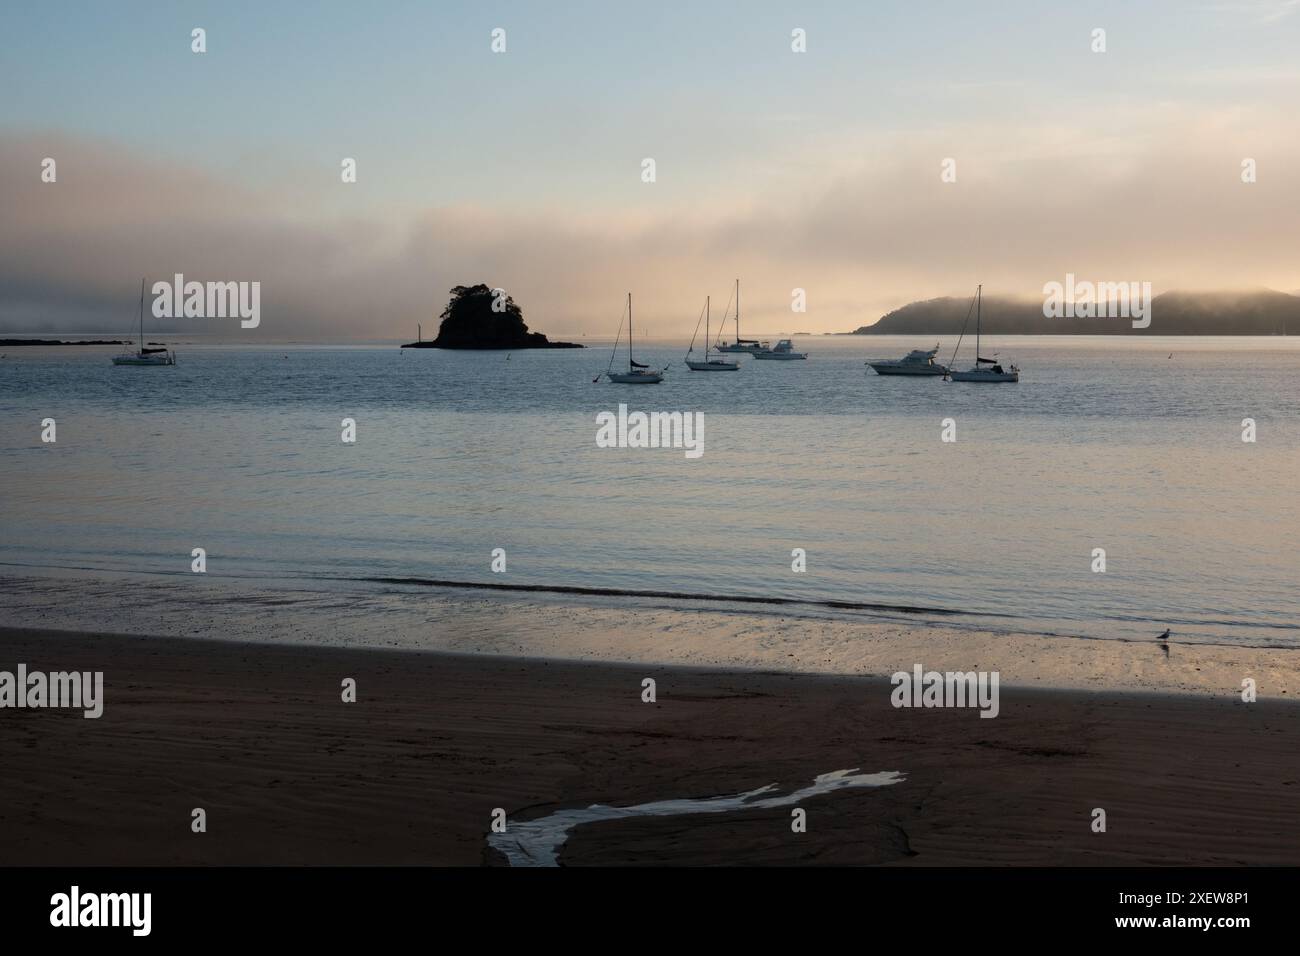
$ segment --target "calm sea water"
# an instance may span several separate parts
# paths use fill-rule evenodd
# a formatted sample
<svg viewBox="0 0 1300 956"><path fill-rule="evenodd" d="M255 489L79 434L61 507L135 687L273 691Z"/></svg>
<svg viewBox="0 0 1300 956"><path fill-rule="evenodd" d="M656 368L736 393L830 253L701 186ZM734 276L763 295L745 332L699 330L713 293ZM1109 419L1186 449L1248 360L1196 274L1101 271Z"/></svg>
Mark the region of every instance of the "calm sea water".
<svg viewBox="0 0 1300 956"><path fill-rule="evenodd" d="M984 345L1024 369L1020 385L982 386L875 376L862 362L934 343L913 338L811 337L795 340L812 358L794 363L743 362L739 373L691 373L681 364L683 345L649 342L637 358L673 366L660 387L592 384L610 349L503 353L400 352L394 347L181 348L176 368L113 368L110 349L9 349L0 363L0 560L9 572L93 569L144 574L186 573L192 547L207 548L210 579L357 579L392 576L897 604L999 615L981 625L1103 637L1150 637L1169 626L1185 639L1300 647L1300 481L1300 341L1293 339L1002 339ZM680 450L599 449L595 415L622 402L634 409L704 412L704 457L688 461ZM339 441L344 416L359 423L355 446ZM489 571L492 549L507 550L507 574ZM41 443L40 422L57 419L57 444ZM791 572L793 548L807 550L807 573ZM956 420L957 442L939 441L944 418ZM1258 441L1241 441L1243 418L1257 422ZM1106 549L1106 573L1091 571L1094 548Z"/></svg>

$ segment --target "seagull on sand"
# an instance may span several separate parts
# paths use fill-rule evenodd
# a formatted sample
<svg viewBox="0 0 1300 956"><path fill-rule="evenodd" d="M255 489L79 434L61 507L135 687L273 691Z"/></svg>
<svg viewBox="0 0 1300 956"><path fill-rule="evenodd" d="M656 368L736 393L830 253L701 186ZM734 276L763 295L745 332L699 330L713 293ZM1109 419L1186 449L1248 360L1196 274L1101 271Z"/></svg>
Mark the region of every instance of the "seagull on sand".
<svg viewBox="0 0 1300 956"><path fill-rule="evenodd" d="M1172 631L1168 628L1156 639L1162 643L1159 644L1166 658L1168 658L1170 653L1169 649L1168 640Z"/></svg>

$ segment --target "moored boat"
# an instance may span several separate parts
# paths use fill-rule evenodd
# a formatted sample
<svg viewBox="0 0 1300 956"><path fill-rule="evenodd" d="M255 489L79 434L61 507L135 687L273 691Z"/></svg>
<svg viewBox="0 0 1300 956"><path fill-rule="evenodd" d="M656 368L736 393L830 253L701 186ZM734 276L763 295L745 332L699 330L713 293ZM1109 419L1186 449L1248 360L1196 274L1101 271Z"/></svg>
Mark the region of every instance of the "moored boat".
<svg viewBox="0 0 1300 956"><path fill-rule="evenodd" d="M941 376L950 372L946 366L933 361L940 348L937 343L934 348L929 350L919 349L913 350L901 359L893 360L882 360L865 363L881 375L920 376Z"/></svg>
<svg viewBox="0 0 1300 956"><path fill-rule="evenodd" d="M736 315L735 314L736 342L730 344L722 342L714 346L714 351L721 353L733 353L754 354L771 350L767 341L749 340L740 337L739 318L740 307L739 302L739 281L737 277L735 289ZM723 323L726 317L724 313Z"/></svg>
<svg viewBox="0 0 1300 956"><path fill-rule="evenodd" d="M706 344L704 360L693 360L688 357L685 361L687 366L693 371L738 371L739 363L732 361L726 361L720 358L710 359L709 354L710 347L709 342L709 297L706 296L706 304L704 312L704 319L706 334ZM692 353L695 340L694 334L691 345L688 349L688 356ZM699 326L697 320L696 334Z"/></svg>
<svg viewBox="0 0 1300 956"><path fill-rule="evenodd" d="M655 370L645 364L636 362L633 357L632 348L632 315L631 294L629 291L627 299L627 310L629 331L628 338L628 372L612 373L608 368L604 374L612 383L625 384L657 384L663 381L663 370ZM611 356L611 368L617 351L617 337L614 352ZM592 381L599 381L599 375Z"/></svg>
<svg viewBox="0 0 1300 956"><path fill-rule="evenodd" d="M980 354L980 340L982 289L982 283L977 289L977 295L974 302L977 321L976 350L976 365L967 371L950 371L946 377L956 382L977 383L1015 383L1019 381L1019 370L1014 364L1004 368L996 358L983 358ZM965 329L964 322L962 333L959 337L953 360L955 360Z"/></svg>
<svg viewBox="0 0 1300 956"><path fill-rule="evenodd" d="M113 365L128 366L171 366L176 364L175 353L166 347L148 348L144 340L143 327L143 309L146 279L142 279L139 312L139 339L137 349L133 352L125 352L112 358Z"/></svg>
<svg viewBox="0 0 1300 956"><path fill-rule="evenodd" d="M791 339L782 339L770 350L751 353L755 359L764 360L802 360L807 359L807 353L798 352L794 350Z"/></svg>

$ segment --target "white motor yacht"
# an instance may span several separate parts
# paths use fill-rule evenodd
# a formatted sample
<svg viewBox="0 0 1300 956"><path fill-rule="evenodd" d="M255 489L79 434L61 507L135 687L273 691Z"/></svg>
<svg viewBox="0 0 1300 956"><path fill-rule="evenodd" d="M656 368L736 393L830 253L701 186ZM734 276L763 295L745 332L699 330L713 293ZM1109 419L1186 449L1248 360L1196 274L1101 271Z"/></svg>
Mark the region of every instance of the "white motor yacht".
<svg viewBox="0 0 1300 956"><path fill-rule="evenodd" d="M782 339L771 350L754 352L753 357L759 360L803 360L807 358L807 353L798 352L794 350L793 345L790 339Z"/></svg>
<svg viewBox="0 0 1300 956"><path fill-rule="evenodd" d="M871 367L880 375L922 376L942 376L950 371L945 365L935 363L934 359L940 348L938 344L931 350L918 349L911 351L901 359L893 360L883 360L864 363Z"/></svg>

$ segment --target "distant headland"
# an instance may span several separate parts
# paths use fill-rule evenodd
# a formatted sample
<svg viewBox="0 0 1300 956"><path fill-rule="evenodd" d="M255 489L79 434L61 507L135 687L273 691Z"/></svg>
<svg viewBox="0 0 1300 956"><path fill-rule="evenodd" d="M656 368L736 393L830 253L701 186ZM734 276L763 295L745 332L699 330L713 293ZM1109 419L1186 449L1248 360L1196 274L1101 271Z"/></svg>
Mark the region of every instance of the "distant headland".
<svg viewBox="0 0 1300 956"><path fill-rule="evenodd" d="M0 346L8 347L13 346L82 346L105 345L120 345L125 344L120 340L94 340L70 341L51 339L3 338L0 342Z"/></svg>
<svg viewBox="0 0 1300 956"><path fill-rule="evenodd" d="M1300 335L1300 296L1265 289L1239 292L1188 292L1172 291L1155 296L1150 302L1151 324L1146 328L1134 328L1131 319L1119 317L1045 317L1043 298L983 295L982 330L985 335L1058 335L1081 334L1172 335ZM888 313L872 325L859 327L852 334L933 335L959 335L970 305L970 298L943 297L911 303Z"/></svg>
<svg viewBox="0 0 1300 956"><path fill-rule="evenodd" d="M523 320L521 308L502 289L491 289L485 283L472 286L457 286L451 290L451 297L441 316L441 326L435 340L404 344L401 348L426 348L480 350L513 350L547 348L584 348L581 344L549 341L543 333L529 331Z"/></svg>

